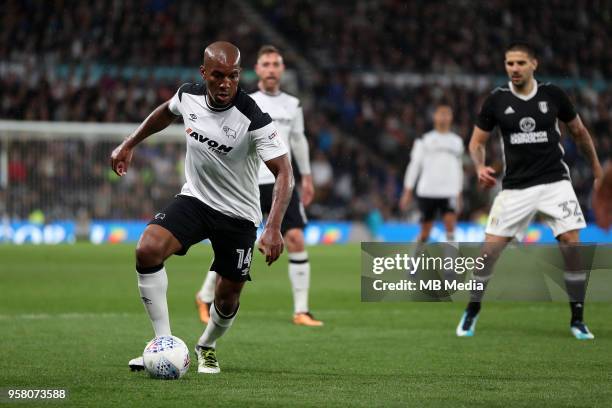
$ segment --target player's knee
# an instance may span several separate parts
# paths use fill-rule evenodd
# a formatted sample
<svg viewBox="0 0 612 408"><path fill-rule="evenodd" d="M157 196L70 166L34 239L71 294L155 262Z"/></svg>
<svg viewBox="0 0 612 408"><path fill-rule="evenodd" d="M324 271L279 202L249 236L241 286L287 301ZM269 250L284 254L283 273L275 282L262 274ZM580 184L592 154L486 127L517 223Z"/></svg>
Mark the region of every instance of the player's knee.
<svg viewBox="0 0 612 408"><path fill-rule="evenodd" d="M225 296L222 298L215 297L215 306L220 313L225 316L232 316L238 307L239 303L239 297L231 295L229 296Z"/></svg>
<svg viewBox="0 0 612 408"><path fill-rule="evenodd" d="M578 243L579 241L579 231L577 230L571 230L573 231L568 231L557 236L557 240L562 243L567 244L574 243Z"/></svg>
<svg viewBox="0 0 612 408"><path fill-rule="evenodd" d="M162 264L165 258L164 253L164 246L162 242L147 238L143 236L138 243L136 250L136 259L137 265L145 267L150 266Z"/></svg>
<svg viewBox="0 0 612 408"><path fill-rule="evenodd" d="M300 252L304 251L305 247L303 231L297 228L295 229L291 229L286 232L284 237L286 246L288 252Z"/></svg>

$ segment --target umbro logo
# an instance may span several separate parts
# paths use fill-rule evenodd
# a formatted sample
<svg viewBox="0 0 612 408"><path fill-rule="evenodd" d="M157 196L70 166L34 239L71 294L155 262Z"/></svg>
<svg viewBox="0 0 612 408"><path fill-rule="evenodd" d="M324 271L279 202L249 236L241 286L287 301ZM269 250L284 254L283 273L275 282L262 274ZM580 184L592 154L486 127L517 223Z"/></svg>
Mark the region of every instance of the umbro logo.
<svg viewBox="0 0 612 408"><path fill-rule="evenodd" d="M511 114L515 113L514 109L510 106L508 106L504 112L504 114L508 115Z"/></svg>
<svg viewBox="0 0 612 408"><path fill-rule="evenodd" d="M141 298L143 302L144 303L149 305L153 303L152 302L149 298L143 296L142 298L141 296Z"/></svg>
<svg viewBox="0 0 612 408"><path fill-rule="evenodd" d="M165 219L166 214L164 213L157 213L154 218L154 219L158 220L162 220Z"/></svg>
<svg viewBox="0 0 612 408"><path fill-rule="evenodd" d="M197 120L197 116L195 114L191 113L190 115L189 113L189 118L190 120L195 122Z"/></svg>

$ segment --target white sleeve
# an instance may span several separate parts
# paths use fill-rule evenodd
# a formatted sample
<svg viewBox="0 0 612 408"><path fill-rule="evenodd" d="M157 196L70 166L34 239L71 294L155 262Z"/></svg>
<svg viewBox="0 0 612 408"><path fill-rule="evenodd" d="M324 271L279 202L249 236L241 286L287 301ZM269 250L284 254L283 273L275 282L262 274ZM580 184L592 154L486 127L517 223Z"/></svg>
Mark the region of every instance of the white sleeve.
<svg viewBox="0 0 612 408"><path fill-rule="evenodd" d="M181 102L179 97L180 87L179 89L170 100L168 107L170 111L174 114L178 116L181 116L182 114L180 110L180 106Z"/></svg>
<svg viewBox="0 0 612 408"><path fill-rule="evenodd" d="M416 140L413 146L410 163L407 167L404 179L404 187L409 188L414 190L415 185L422 166L422 149L423 149L421 140Z"/></svg>
<svg viewBox="0 0 612 408"><path fill-rule="evenodd" d="M256 130L250 131L251 138L255 144L257 152L261 160L265 162L288 153L287 147L285 146L280 137L273 122L270 123Z"/></svg>
<svg viewBox="0 0 612 408"><path fill-rule="evenodd" d="M309 147L304 130L304 123L302 107L300 105L296 110L293 120L292 127L290 133L290 148L297 164L298 169L301 175L307 175L311 174L309 155Z"/></svg>

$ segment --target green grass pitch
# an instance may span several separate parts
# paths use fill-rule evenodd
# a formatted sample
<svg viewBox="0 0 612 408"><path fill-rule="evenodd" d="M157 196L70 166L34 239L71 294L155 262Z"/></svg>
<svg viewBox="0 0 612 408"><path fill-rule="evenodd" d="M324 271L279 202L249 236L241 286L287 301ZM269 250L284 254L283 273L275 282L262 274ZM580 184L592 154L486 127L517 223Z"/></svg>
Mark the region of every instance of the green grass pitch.
<svg viewBox="0 0 612 408"><path fill-rule="evenodd" d="M260 254L254 255L253 280L244 290L240 314L231 331L217 343L222 373L216 376L198 376L193 359L190 372L180 381L158 381L128 370L127 361L140 353L153 333L138 296L131 245L103 246L80 244L69 246L0 246L0 388L68 388L69 400L62 402L23 403L15 406L190 406L353 406L424 406L433 407L516 406L587 407L612 405L612 304L600 303L587 305L587 322L597 338L593 342L580 342L569 336L567 304L557 303L485 303L474 339L456 339L454 330L464 305L445 303L360 303L360 254L358 245L309 248L312 266L311 309L326 324L321 328L296 327L291 324L292 304L285 256L270 268L264 265ZM186 257L173 257L166 263L169 276L169 307L173 332L192 348L204 327L198 322L193 299L211 259L210 246L195 246Z"/></svg>

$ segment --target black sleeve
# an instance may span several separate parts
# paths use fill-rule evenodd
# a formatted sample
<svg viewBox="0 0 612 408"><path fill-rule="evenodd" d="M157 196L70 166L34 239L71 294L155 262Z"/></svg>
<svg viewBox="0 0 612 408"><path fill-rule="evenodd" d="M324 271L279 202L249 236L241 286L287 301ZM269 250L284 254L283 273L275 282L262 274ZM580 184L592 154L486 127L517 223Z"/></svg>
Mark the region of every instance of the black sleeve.
<svg viewBox="0 0 612 408"><path fill-rule="evenodd" d="M481 129L488 132L492 131L495 127L497 123L495 116L494 107L494 94L492 93L487 97L482 106L481 110L476 119L476 126Z"/></svg>
<svg viewBox="0 0 612 408"><path fill-rule="evenodd" d="M268 113L263 113L255 101L241 89L239 89L234 103L236 108L250 120L248 131L253 131L261 128L271 123L272 120Z"/></svg>
<svg viewBox="0 0 612 408"><path fill-rule="evenodd" d="M577 115L575 108L568 95L560 88L556 86L551 86L550 90L555 102L558 106L558 110L557 117L562 121L567 123L573 120Z"/></svg>

